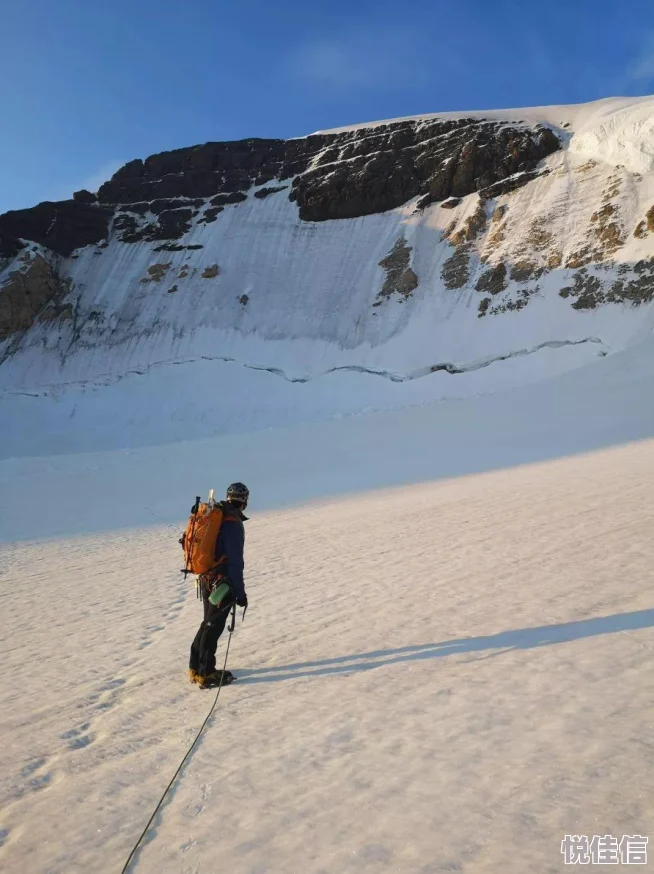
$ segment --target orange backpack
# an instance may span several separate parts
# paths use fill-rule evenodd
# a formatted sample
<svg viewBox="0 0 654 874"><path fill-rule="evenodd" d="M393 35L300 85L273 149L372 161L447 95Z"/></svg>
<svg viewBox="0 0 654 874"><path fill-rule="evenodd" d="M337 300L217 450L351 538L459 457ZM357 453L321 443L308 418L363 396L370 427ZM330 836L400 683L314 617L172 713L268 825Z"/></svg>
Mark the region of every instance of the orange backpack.
<svg viewBox="0 0 654 874"><path fill-rule="evenodd" d="M205 574L214 568L218 563L215 557L215 546L225 514L221 505L213 501L213 489L206 503L201 502L198 496L192 511L184 534L180 541L184 551L185 563L184 573Z"/></svg>

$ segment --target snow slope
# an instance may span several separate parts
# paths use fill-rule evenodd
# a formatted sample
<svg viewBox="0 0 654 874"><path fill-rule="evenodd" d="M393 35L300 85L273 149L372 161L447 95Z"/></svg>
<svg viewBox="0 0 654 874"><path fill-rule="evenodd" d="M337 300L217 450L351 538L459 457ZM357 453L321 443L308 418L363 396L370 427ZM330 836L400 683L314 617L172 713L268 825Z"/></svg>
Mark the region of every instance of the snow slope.
<svg viewBox="0 0 654 874"><path fill-rule="evenodd" d="M221 869L243 874L464 871L482 874L561 871L560 842L565 834L647 834L654 813L653 754L647 738L653 716L654 616L648 585L654 554L649 528L654 514L654 442L648 441L589 455L264 514L254 510L248 533L248 573L251 607L232 644L229 664L241 679L222 694L217 711L129 871L208 874ZM184 673L187 648L200 614L191 586L177 575L179 525L160 525L17 544L3 554L0 708L2 797L0 863L5 873L96 874L120 870L157 800L207 713L214 696L188 685ZM87 476L82 456L76 478ZM37 471L27 485L40 488Z"/></svg>
<svg viewBox="0 0 654 874"><path fill-rule="evenodd" d="M103 311L103 323L88 328L85 344L67 353L69 327L36 326L30 333L30 346L3 362L0 372L6 389L31 391L62 384L113 380L132 371L176 361L215 359L278 370L291 379L309 379L345 367L379 371L405 377L445 362L468 368L480 361L552 342L578 341L599 335L606 346L624 346L644 321L652 321L652 308L611 308L579 314L555 294L539 296L526 311L495 319L478 319L475 301L479 293L465 289L445 294L439 273L452 248L441 234L454 215L464 221L479 200L474 194L457 212L434 206L418 217L408 209L366 218L319 223L300 223L295 206L282 196L246 202L225 210L212 225L197 225L183 240L184 245L203 245L202 250L153 254L153 243L124 244L114 240L98 256L93 248L82 250L69 272L81 291L78 306L85 313ZM580 205L566 175L542 184L546 191L532 191L516 204L520 218L513 235L526 235L545 198L566 198L560 210L560 234L569 218L583 228L607 175L600 172L588 199ZM378 266L400 233L415 251L414 268L425 284L411 300L393 299L373 309L385 272ZM165 287L142 281L150 266L163 260L169 264ZM185 267L190 271L183 290L168 295L166 289ZM201 278L204 268L218 262L222 272L215 280ZM635 241L632 260L647 250L647 241ZM654 184L642 193L654 200ZM238 302L241 294L249 295L246 308ZM638 199L633 206L634 218L641 207ZM567 246L573 251L577 240L569 239Z"/></svg>
<svg viewBox="0 0 654 874"><path fill-rule="evenodd" d="M4 505L12 509L1 518L0 542L25 539L33 527L31 498L35 494L52 496L39 506L39 537L54 537L179 521L180 509L217 479L240 479L256 485L256 507L266 510L341 493L460 476L654 438L654 405L649 402L654 376L654 345L651 339L635 347L535 385L400 409L336 416L292 426L271 425L263 429L208 438L203 421L182 439L165 445L157 433L161 418L153 414L147 395L139 397L144 410L139 413L135 402L130 409L135 430L123 432L110 418L118 413L118 403L105 414L99 401L92 412L98 419L93 425L87 420L65 432L40 431L33 425L28 446L0 462L0 488ZM79 453L79 443L90 443L105 450ZM58 455L46 455L42 448L51 443ZM186 426L183 416L179 420L180 435ZM120 450L110 448L122 439ZM87 506L92 496L93 512Z"/></svg>
<svg viewBox="0 0 654 874"><path fill-rule="evenodd" d="M144 373L131 372L118 382L86 384L82 389L12 393L2 401L4 427L0 440L0 456L25 456L123 448L201 440L211 434L246 434L254 431L323 422L368 410L393 410L450 398L462 398L536 382L596 359L604 348L602 344L589 342L562 347L546 346L537 352L516 355L511 361L485 365L456 376L444 372L405 381L395 381L380 375L350 371L333 373L306 383L293 383L277 374L232 362L200 361L152 368Z"/></svg>
<svg viewBox="0 0 654 874"><path fill-rule="evenodd" d="M120 870L150 813L207 713L213 697L187 684L184 668L200 610L191 584L180 577L177 537L192 496L239 476L254 489L246 559L251 609L233 641L229 663L241 679L225 691L207 730L129 871L211 874L217 866L242 874L463 871L481 873L561 870L560 842L565 834L647 834L654 810L651 745L654 612L648 586L654 555L650 530L654 509L654 408L650 402L654 363L651 340L535 386L389 412L164 446L1 460L0 569L0 738L0 865L7 873L94 874ZM405 486L363 494L360 490L401 483ZM321 496L332 500L279 510Z"/></svg>

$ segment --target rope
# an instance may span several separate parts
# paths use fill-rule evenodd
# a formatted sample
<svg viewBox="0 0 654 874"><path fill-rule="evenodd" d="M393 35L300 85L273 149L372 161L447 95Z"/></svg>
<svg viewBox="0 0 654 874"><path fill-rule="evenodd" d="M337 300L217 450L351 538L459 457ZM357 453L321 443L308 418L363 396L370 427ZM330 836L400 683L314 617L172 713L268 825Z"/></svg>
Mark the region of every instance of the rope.
<svg viewBox="0 0 654 874"><path fill-rule="evenodd" d="M201 726L196 736L162 795L145 827L139 837L121 871L121 874L126 874L129 867L141 843L162 805L169 791L194 749L216 707L222 687L232 635L234 628L233 620L229 628L229 635L221 679L214 701L208 714Z"/></svg>

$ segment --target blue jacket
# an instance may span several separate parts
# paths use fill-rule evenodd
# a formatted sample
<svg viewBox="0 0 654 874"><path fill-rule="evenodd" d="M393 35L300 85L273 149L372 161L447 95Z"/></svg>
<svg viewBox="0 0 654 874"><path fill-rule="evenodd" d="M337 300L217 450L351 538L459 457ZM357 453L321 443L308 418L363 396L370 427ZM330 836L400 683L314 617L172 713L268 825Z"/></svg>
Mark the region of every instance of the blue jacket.
<svg viewBox="0 0 654 874"><path fill-rule="evenodd" d="M245 595L245 591L243 575L244 563L244 527L243 522L245 518L241 512L237 517L230 513L222 522L216 543L215 552L216 561L224 557L224 561L219 566L220 572L227 576L234 590L236 596L240 601Z"/></svg>

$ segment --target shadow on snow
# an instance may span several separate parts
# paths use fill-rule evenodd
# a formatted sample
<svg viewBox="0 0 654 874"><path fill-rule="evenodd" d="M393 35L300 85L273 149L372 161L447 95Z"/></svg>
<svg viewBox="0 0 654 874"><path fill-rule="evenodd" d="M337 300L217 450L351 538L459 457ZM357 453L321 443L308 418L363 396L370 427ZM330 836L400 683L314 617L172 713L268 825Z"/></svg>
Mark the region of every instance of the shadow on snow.
<svg viewBox="0 0 654 874"><path fill-rule="evenodd" d="M566 623L505 631L492 635L447 640L435 643L380 650L363 653L239 672L239 685L256 683L273 682L308 677L361 672L389 665L469 653L485 652L499 650L490 655L574 641L589 637L654 627L654 608Z"/></svg>

